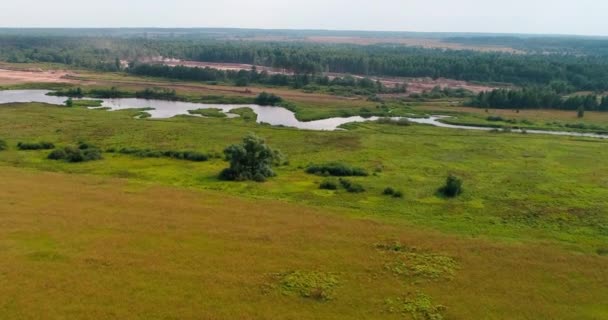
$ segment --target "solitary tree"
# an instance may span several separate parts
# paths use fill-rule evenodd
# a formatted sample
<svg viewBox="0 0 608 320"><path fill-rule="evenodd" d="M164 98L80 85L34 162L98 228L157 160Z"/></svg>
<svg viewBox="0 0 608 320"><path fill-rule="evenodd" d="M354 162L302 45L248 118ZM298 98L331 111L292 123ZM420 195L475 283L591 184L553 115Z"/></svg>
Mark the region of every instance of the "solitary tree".
<svg viewBox="0 0 608 320"><path fill-rule="evenodd" d="M73 105L73 100L70 96L65 102L65 105L68 107L72 107Z"/></svg>
<svg viewBox="0 0 608 320"><path fill-rule="evenodd" d="M220 175L220 179L238 181L252 180L260 182L264 181L269 177L276 176L271 166L281 164L284 158L280 151L274 150L267 145L264 140L252 134L250 134L243 139L243 144L232 145L224 150L225 157L230 163L230 167L223 170Z"/></svg>
<svg viewBox="0 0 608 320"><path fill-rule="evenodd" d="M585 113L585 108L582 106L580 106L577 111L577 114L578 118L583 118Z"/></svg>

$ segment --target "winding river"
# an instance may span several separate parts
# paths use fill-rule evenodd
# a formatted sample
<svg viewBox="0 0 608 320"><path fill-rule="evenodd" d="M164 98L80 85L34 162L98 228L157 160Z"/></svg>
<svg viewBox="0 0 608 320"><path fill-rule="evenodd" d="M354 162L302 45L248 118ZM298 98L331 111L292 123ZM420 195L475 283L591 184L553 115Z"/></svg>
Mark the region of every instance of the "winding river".
<svg viewBox="0 0 608 320"><path fill-rule="evenodd" d="M308 130L322 130L329 131L338 130L340 126L347 123L373 121L378 120L379 117L364 118L359 116L347 117L343 118L339 117L313 121L298 121L293 112L281 107L249 105L207 104L174 101L152 100L133 98L122 98L120 99L94 99L103 101L101 107L111 110L144 109L155 119L170 118L179 115L190 115L189 110L206 109L218 109L230 116L236 116L228 112L233 109L245 107L251 108L258 116L257 121L261 123L267 123L271 125L291 127ZM46 95L51 91L45 90L5 90L0 92L0 104L36 102L58 105L63 105L67 98ZM446 128L470 130L490 131L494 128L447 124L440 121L444 116L431 116L427 118L414 118L402 117L412 122ZM532 130L525 130L531 134L540 134L608 139L608 135L560 131ZM513 130L513 132L523 132L520 130ZM394 120L402 119L397 116Z"/></svg>

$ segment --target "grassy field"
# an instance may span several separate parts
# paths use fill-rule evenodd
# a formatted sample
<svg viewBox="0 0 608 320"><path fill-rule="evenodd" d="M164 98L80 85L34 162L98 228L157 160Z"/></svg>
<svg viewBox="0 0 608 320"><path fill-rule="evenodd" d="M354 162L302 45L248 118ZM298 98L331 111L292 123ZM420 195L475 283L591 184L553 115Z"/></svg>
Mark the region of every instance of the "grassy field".
<svg viewBox="0 0 608 320"><path fill-rule="evenodd" d="M0 238L0 319L72 318L87 319L342 319L365 318L399 319L417 317L421 319L440 315L446 319L600 319L606 316L608 262L604 257L577 254L545 245L499 243L482 239L447 235L428 230L358 218L351 211L313 207L273 200L250 200L212 191L196 191L145 184L129 180L58 173L46 173L1 166Z"/></svg>
<svg viewBox="0 0 608 320"><path fill-rule="evenodd" d="M250 109L237 110L250 119L178 117L166 120L134 119L137 110L114 111L90 110L78 105L72 108L32 103L0 105L0 136L9 146L0 156L0 286L0 319L24 318L259 319L373 319L602 319L608 317L608 199L608 165L600 161L608 156L608 140L456 130L419 125L403 126L374 123L352 124L345 131L325 132L305 131L255 124ZM18 142L48 141L62 147L84 141L108 149L190 150L216 155L252 131L289 157L289 165L277 168L278 176L265 183L220 181L217 174L228 164L218 156L202 163L164 158L145 158L104 151L103 160L75 164L45 159L50 151L18 151ZM324 117L375 106L372 102L273 88L298 106L300 118ZM212 87L198 84L138 83L139 79L117 79L118 74L91 77L90 87L119 85L121 90L135 90L158 85L172 88L195 100L207 95L248 96L256 93L234 92L243 88ZM319 184L329 178L304 173L307 166L337 161L365 169L370 176L348 178L367 189L363 194L319 189ZM394 113L457 112L459 119L483 122L487 115L484 110L437 105L393 104ZM538 122L571 121L574 113L522 111L492 111L492 115ZM465 191L456 199L445 199L436 193L450 173L463 178ZM588 113L583 121L603 126L608 124L602 114ZM381 195L388 186L403 192L403 199Z"/></svg>

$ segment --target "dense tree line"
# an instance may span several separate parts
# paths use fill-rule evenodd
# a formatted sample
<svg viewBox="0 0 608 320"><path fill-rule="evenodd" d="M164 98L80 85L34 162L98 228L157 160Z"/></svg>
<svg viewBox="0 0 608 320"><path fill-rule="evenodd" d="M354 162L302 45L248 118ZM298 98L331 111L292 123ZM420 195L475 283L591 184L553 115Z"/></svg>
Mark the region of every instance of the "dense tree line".
<svg viewBox="0 0 608 320"><path fill-rule="evenodd" d="M608 111L608 97L604 97L600 98L596 95L592 94L584 95L574 95L567 97L563 97L558 93L548 88L525 88L518 90L499 89L487 92L482 92L472 99L469 105L484 108L527 109L537 109L542 108L570 110Z"/></svg>
<svg viewBox="0 0 608 320"><path fill-rule="evenodd" d="M111 71L121 69L120 59L131 61L160 56L199 61L255 64L289 70L299 75L316 75L322 72L346 73L364 75L412 77L442 77L460 80L490 82L503 82L521 85L547 85L552 82L564 83L568 90L591 90L596 91L608 89L608 55L598 54L589 55L571 54L518 54L418 48L395 45L372 45L368 46L297 43L272 43L229 41L220 41L209 39L170 39L70 37L0 36L0 59L13 62L53 62ZM206 75L199 70L197 77L213 77L212 71L205 71ZM186 75L188 70L172 70ZM279 81L281 77L275 77L272 81Z"/></svg>
<svg viewBox="0 0 608 320"><path fill-rule="evenodd" d="M387 88L380 83L366 78L356 78L351 76L337 77L330 78L326 76L305 74L296 74L292 75L278 74L270 74L266 71L258 72L257 69L235 71L231 70L221 70L205 67L168 66L159 64L134 64L125 71L140 76L149 76L191 81L218 82L229 82L239 86L246 86L250 84L259 84L275 86L290 86L296 88L312 88L317 86L355 88L362 89L355 93L362 94L388 93L405 92L406 88L402 86Z"/></svg>

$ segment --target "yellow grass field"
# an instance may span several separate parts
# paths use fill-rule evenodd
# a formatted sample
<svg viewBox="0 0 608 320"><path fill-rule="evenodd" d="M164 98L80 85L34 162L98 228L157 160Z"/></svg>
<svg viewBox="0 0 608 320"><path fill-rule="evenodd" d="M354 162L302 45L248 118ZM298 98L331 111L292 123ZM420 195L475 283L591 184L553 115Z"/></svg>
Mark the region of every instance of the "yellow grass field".
<svg viewBox="0 0 608 320"><path fill-rule="evenodd" d="M508 244L476 238L448 235L409 226L357 218L349 212L295 205L279 201L244 199L210 191L197 191L151 185L119 179L43 172L0 166L0 319L212 319L406 319L413 314L395 311L395 301L404 296L423 295L446 308L441 313L445 319L605 319L608 296L608 258L579 254L540 244ZM320 301L284 291L275 275L294 272L332 274L338 281L330 300ZM390 266L401 258L405 266L412 262L423 271L440 270L439 277L426 277L425 271L415 276L396 273ZM412 249L418 255L400 255L377 247L396 243ZM429 316L422 302L417 317ZM454 264L443 269L445 258Z"/></svg>

